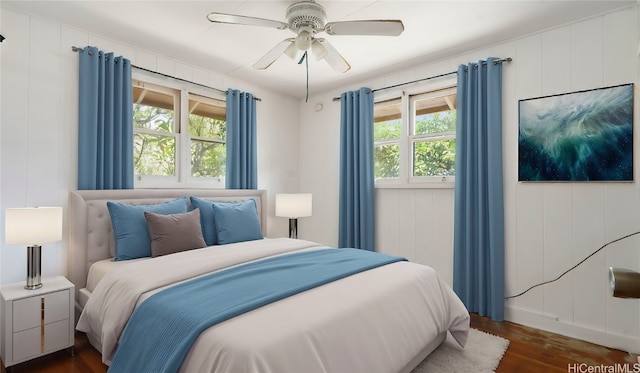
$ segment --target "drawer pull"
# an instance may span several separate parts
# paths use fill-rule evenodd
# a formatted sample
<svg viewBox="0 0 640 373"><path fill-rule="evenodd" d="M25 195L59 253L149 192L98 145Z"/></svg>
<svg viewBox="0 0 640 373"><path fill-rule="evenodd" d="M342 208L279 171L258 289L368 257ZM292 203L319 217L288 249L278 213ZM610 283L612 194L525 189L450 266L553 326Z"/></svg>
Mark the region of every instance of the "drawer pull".
<svg viewBox="0 0 640 373"><path fill-rule="evenodd" d="M45 330L45 298L41 296L41 322L40 326L41 332L41 353L44 353L45 349L45 340L44 336Z"/></svg>

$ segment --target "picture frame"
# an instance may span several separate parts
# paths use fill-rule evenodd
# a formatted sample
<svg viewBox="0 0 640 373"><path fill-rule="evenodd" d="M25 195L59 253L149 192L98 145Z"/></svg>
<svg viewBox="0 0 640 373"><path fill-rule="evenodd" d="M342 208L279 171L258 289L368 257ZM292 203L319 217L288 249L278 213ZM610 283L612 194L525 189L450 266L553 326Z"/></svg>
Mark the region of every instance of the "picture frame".
<svg viewBox="0 0 640 373"><path fill-rule="evenodd" d="M519 100L518 176L520 182L633 182L633 118L634 88L633 83Z"/></svg>

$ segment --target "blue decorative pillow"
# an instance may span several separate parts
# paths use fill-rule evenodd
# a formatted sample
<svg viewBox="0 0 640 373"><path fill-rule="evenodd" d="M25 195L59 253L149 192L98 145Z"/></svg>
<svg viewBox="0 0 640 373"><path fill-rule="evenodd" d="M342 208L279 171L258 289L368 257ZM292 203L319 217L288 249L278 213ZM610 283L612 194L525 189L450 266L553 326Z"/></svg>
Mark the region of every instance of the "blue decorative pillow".
<svg viewBox="0 0 640 373"><path fill-rule="evenodd" d="M263 238L257 213L256 203L252 198L243 202L235 203L222 203L214 202L212 206L214 220L216 229L218 244L227 244L246 241L262 239Z"/></svg>
<svg viewBox="0 0 640 373"><path fill-rule="evenodd" d="M144 214L145 211L158 214L170 214L187 213L187 198L180 198L173 201L154 205L132 205L109 201L106 203L110 214L115 240L115 251L116 255L114 260L118 261L151 256L151 240Z"/></svg>
<svg viewBox="0 0 640 373"><path fill-rule="evenodd" d="M203 237L207 246L211 246L217 244L217 233L214 220L213 213L213 201L203 199L191 196L190 198L193 209L200 208L200 216L201 226ZM226 203L224 202L215 202L218 203Z"/></svg>

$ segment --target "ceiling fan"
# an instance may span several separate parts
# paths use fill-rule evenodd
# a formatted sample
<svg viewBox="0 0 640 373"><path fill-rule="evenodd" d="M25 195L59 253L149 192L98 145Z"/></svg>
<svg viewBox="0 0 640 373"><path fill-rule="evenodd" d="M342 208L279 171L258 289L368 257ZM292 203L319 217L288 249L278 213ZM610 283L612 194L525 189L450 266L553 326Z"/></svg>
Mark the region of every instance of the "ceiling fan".
<svg viewBox="0 0 640 373"><path fill-rule="evenodd" d="M287 38L278 44L252 66L257 69L266 69L284 53L294 60L300 51L306 52L310 49L316 60L324 59L333 69L339 72L347 72L351 67L341 54L325 39L316 37L317 33L325 32L329 35L356 35L399 36L405 29L401 20L366 20L331 22L327 23L327 17L324 7L312 0L304 0L293 3L286 9L286 22L246 16L213 12L206 16L212 22L266 27L284 30L289 29L298 35L293 38Z"/></svg>

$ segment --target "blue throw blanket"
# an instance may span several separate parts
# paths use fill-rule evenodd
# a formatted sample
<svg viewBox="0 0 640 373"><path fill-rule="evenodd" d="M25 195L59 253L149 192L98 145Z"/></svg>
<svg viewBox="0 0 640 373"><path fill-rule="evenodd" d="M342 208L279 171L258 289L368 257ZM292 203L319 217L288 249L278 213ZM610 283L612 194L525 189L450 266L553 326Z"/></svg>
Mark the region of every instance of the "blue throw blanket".
<svg viewBox="0 0 640 373"><path fill-rule="evenodd" d="M134 311L124 331L108 372L177 372L191 346L202 331L218 323L287 297L366 270L406 259L357 249L328 249L288 254L253 262L208 275L177 285L151 296Z"/></svg>

